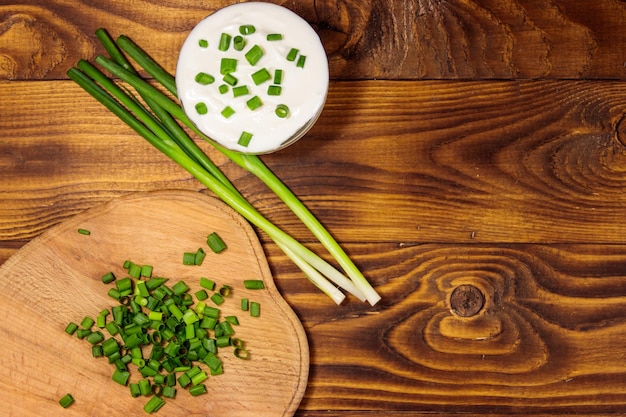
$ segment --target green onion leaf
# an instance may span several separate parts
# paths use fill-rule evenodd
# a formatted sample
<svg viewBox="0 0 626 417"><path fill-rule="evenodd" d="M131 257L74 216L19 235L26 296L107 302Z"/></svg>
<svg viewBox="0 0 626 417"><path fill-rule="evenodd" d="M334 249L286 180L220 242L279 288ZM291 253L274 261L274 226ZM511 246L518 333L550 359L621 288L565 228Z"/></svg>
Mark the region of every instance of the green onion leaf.
<svg viewBox="0 0 626 417"><path fill-rule="evenodd" d="M259 85L271 79L272 78L270 73L269 72L266 68L262 68L252 74L251 75L251 79L252 78L255 85Z"/></svg>
<svg viewBox="0 0 626 417"><path fill-rule="evenodd" d="M267 34L266 39L268 41L278 41L283 39L283 35L278 33Z"/></svg>
<svg viewBox="0 0 626 417"><path fill-rule="evenodd" d="M228 106L226 106L221 112L222 116L226 118L230 118L235 112L235 111L232 107Z"/></svg>
<svg viewBox="0 0 626 417"><path fill-rule="evenodd" d="M238 140L238 144L242 146L247 147L249 144L253 136L252 133L250 133L245 131L243 132L242 132Z"/></svg>
<svg viewBox="0 0 626 417"><path fill-rule="evenodd" d="M238 79L230 73L228 73L224 75L223 80L225 83L231 86L233 86L237 85L238 81Z"/></svg>
<svg viewBox="0 0 626 417"><path fill-rule="evenodd" d="M295 48L291 48L286 57L287 61L295 61L295 60L299 53L299 50Z"/></svg>
<svg viewBox="0 0 626 417"><path fill-rule="evenodd" d="M239 27L239 33L243 35L250 35L256 32L256 30L255 26L251 25L243 25Z"/></svg>
<svg viewBox="0 0 626 417"><path fill-rule="evenodd" d="M208 113L208 109L207 105L204 102L200 102L195 105L195 108L198 114L203 115Z"/></svg>
<svg viewBox="0 0 626 417"><path fill-rule="evenodd" d="M246 43L245 39L241 36L238 35L234 37L233 42L233 46L236 51L242 51L245 47Z"/></svg>
<svg viewBox="0 0 626 417"><path fill-rule="evenodd" d="M67 393L59 400L59 404L64 408L67 408L75 402L75 400L73 396L69 393Z"/></svg>
<svg viewBox="0 0 626 417"><path fill-rule="evenodd" d="M247 86L246 85L242 85L242 86L233 87L232 91L233 93L233 97L237 97L250 94L249 93L249 90Z"/></svg>
<svg viewBox="0 0 626 417"><path fill-rule="evenodd" d="M243 281L245 289L252 289L256 290L259 289L263 289L265 288L263 280L245 280Z"/></svg>
<svg viewBox="0 0 626 417"><path fill-rule="evenodd" d="M223 75L230 73L235 72L237 68L237 59L231 58L222 58L220 62L220 74Z"/></svg>
<svg viewBox="0 0 626 417"><path fill-rule="evenodd" d="M207 85L212 84L215 80L215 78L211 75L203 72L199 72L195 77L195 81L200 84L203 85Z"/></svg>
<svg viewBox="0 0 626 417"><path fill-rule="evenodd" d="M218 48L221 51L226 51L229 49L231 40L232 39L231 35L230 35L226 33L222 33L220 37Z"/></svg>
<svg viewBox="0 0 626 417"><path fill-rule="evenodd" d="M226 249L227 245L221 237L217 232L213 232L207 236L207 243L210 249L215 253L220 253ZM213 288L205 287L209 289ZM202 279L201 282L202 285Z"/></svg>
<svg viewBox="0 0 626 417"><path fill-rule="evenodd" d="M263 104L262 100L257 96L255 96L250 99L246 101L246 103L247 107L251 110L255 110L262 106Z"/></svg>
<svg viewBox="0 0 626 417"><path fill-rule="evenodd" d="M244 55L249 64L255 66L263 56L265 54L264 53L262 49L259 45L255 45Z"/></svg>
<svg viewBox="0 0 626 417"><path fill-rule="evenodd" d="M289 114L289 109L287 105L283 104L280 104L276 106L275 113L279 118L286 118Z"/></svg>
<svg viewBox="0 0 626 417"><path fill-rule="evenodd" d="M282 87L277 85L272 85L268 86L267 94L270 96L280 96L282 92Z"/></svg>
<svg viewBox="0 0 626 417"><path fill-rule="evenodd" d="M304 68L306 60L306 56L304 55L300 55L298 58L296 66L300 68Z"/></svg>
<svg viewBox="0 0 626 417"><path fill-rule="evenodd" d="M281 69L276 69L274 73L274 78L273 83L277 85L279 85L282 83L283 79L283 70Z"/></svg>

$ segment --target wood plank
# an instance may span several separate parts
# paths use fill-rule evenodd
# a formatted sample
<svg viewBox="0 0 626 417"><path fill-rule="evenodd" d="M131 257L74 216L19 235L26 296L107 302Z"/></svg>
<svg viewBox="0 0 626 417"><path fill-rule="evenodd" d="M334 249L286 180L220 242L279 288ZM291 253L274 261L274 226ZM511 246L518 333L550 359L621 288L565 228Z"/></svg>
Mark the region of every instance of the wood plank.
<svg viewBox="0 0 626 417"><path fill-rule="evenodd" d="M531 81L505 82L377 82L334 82L322 117L307 137L286 150L264 157L268 165L298 194L342 242L524 242L547 243L572 242L625 243L626 185L623 180L626 169L625 132L626 84L618 82L571 82ZM1 110L0 130L6 133L0 140L2 187L0 194L0 240L29 239L71 215L119 195L135 191L167 188L204 189L198 182L154 150L70 82L6 83L0 83ZM310 240L310 235L261 183L217 155L217 161L249 199L271 219L301 239Z"/></svg>
<svg viewBox="0 0 626 417"><path fill-rule="evenodd" d="M589 2L557 0L522 1L504 0L422 2L413 0L325 1L308 0L300 2L278 2L292 9L312 24L322 39L330 59L331 77L338 79L450 79L571 78L626 78L626 49L615 46L626 44L626 4L620 1L604 0ZM80 57L89 59L102 52L93 33L99 27L106 27L113 35L126 34L142 45L170 71L174 70L179 49L186 35L198 21L218 8L234 2L225 0L165 2L110 0L104 7L81 1L48 0L45 4L37 0L25 0L17 4L0 6L0 79L59 79Z"/></svg>
<svg viewBox="0 0 626 417"><path fill-rule="evenodd" d="M280 290L302 319L311 343L311 376L300 415L326 415L322 410L334 410L330 415L367 415L367 411L407 413L487 413L506 414L621 413L626 411L626 365L622 359L626 332L623 307L626 297L625 273L626 245L536 245L432 244L398 247L390 245L370 244L349 247L383 296L382 302L373 309L357 301L338 307L331 306L301 283L294 268L281 261L278 252L271 251L271 259L281 268L278 272ZM451 293L461 285L472 285L484 294L484 307L473 316L463 317L451 311Z"/></svg>

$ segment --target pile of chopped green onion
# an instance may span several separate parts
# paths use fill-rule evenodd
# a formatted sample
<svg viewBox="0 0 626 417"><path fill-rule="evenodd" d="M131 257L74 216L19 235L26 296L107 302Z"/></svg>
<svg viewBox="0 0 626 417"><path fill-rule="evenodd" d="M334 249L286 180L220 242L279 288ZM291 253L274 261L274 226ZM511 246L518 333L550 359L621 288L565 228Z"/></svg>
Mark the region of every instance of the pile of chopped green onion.
<svg viewBox="0 0 626 417"><path fill-rule="evenodd" d="M232 294L232 288L227 285L219 286L209 278L201 277L199 281L201 289L192 294L188 285L182 280L168 287L166 278L153 276L153 267L125 260L123 267L127 275L119 280L112 271L101 276L103 284L111 284L107 294L117 302L113 307L101 310L94 318L86 316L79 323L71 322L64 328L67 334L74 335L90 343L93 357L104 358L114 367L111 380L128 387L132 396L149 398L143 409L149 413L157 411L166 403L166 399L174 399L179 388L187 389L193 397L207 393L205 381L211 376L217 376L224 372L222 360L219 354L224 349L231 349L235 357L245 360L251 357L242 339L235 336L235 327L240 324L236 315L222 316L220 307ZM241 310L252 317L260 317L260 303L241 297ZM263 280L243 280L243 286L247 289L264 289ZM58 401L65 409L75 401L70 393ZM131 374L132 369L139 374L138 379Z"/></svg>
<svg viewBox="0 0 626 417"><path fill-rule="evenodd" d="M188 135L182 126L187 127L201 138L208 139L190 121L181 106L169 97L168 92L176 97L175 79L138 46L125 36L120 36L115 42L105 30L99 29L96 34L111 57L98 56L95 61L101 67L131 86L138 96L133 95L130 88L121 87L94 65L84 60L68 71L68 76L154 146L186 170L255 226L266 233L303 272L311 282L339 304L345 299L343 290L373 305L381 299L379 295L332 236L306 207L271 171L258 156L231 151L209 141L213 146L237 164L258 177L295 213L327 249L339 264L347 276L265 218L248 202L219 169ZM166 92L154 87L139 76L137 71L130 63L126 55L132 59L164 88Z"/></svg>

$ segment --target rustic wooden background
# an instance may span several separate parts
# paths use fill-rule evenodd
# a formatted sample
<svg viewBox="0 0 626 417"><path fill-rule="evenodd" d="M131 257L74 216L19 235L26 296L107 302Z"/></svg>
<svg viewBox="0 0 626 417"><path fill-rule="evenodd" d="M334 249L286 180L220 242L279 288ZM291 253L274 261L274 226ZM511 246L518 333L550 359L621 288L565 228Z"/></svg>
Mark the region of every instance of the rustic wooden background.
<svg viewBox="0 0 626 417"><path fill-rule="evenodd" d="M336 307L314 289L267 238L261 235L278 287L304 323L311 348L311 376L298 417L387 415L526 414L626 414L626 2L622 0L306 0L281 2L310 22L320 34L329 56L332 81L327 105L317 125L296 145L263 159L302 199L344 245L384 298L375 308L354 300ZM131 192L171 188L201 190L201 185L150 147L64 76L80 57L90 59L100 52L93 32L99 27L130 36L172 72L183 38L199 19L231 1L162 0L106 1L34 0L0 1L0 263L46 229L90 207ZM214 158L240 188L269 218L307 243L312 237L260 182L218 156ZM451 295L460 296L468 310L451 308Z"/></svg>

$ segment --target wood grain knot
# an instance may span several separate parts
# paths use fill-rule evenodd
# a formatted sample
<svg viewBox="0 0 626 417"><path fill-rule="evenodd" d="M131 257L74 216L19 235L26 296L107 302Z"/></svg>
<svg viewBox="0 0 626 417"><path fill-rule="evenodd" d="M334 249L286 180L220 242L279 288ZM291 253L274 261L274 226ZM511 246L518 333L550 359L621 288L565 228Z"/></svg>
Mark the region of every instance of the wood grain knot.
<svg viewBox="0 0 626 417"><path fill-rule="evenodd" d="M94 46L78 26L47 9L43 6L16 5L9 8L0 8L0 79L37 79L63 77L68 68L79 59L92 56L94 52Z"/></svg>
<svg viewBox="0 0 626 417"><path fill-rule="evenodd" d="M456 288L453 291L450 298L450 305L453 313L461 317L470 317L474 316L480 312L484 306L485 298L484 294L476 287L471 285L461 285Z"/></svg>

